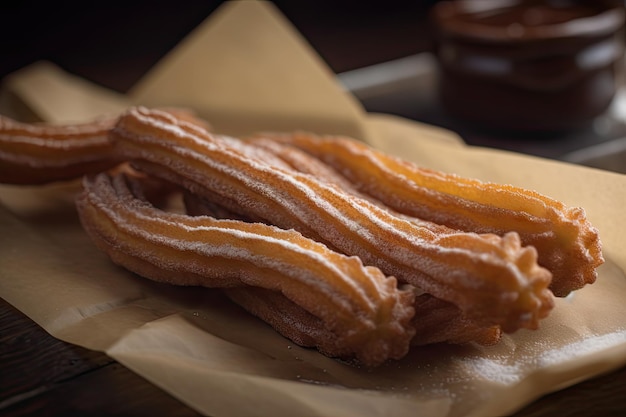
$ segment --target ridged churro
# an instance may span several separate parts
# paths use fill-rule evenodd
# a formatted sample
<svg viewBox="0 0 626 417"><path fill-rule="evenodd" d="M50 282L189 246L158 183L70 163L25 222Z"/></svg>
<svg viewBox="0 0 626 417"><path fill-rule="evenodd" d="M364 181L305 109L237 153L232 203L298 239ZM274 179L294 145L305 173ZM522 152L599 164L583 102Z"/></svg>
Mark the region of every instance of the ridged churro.
<svg viewBox="0 0 626 417"><path fill-rule="evenodd" d="M415 301L415 314L412 324L416 331L411 345L424 345L436 343L445 343L460 344L475 343L483 345L493 345L499 341L502 333L498 326L483 327L469 320L458 307L427 294L420 294ZM326 332L323 323L278 293L254 288L238 288L227 292L231 299L253 314L258 316L273 326L282 334L303 346L314 346L313 342L320 339L313 336ZM186 191L183 198L186 211L192 215L206 215L217 218L249 220L236 215L224 208ZM326 345L322 350L330 351L331 347Z"/></svg>
<svg viewBox="0 0 626 417"><path fill-rule="evenodd" d="M112 176L104 173L84 180L84 190L77 200L77 206L82 224L96 245L116 263L146 278L172 284L224 288L251 286L278 292L323 323L327 334L334 340L316 340L317 347L337 346L326 353L335 354L348 352L365 365L376 365L390 358L400 358L406 354L414 332L410 322L413 315L414 291L409 287L401 289L394 278L385 276L379 269L363 265L359 259L334 252L294 231L286 231L270 225L165 212L156 208L141 197L141 187L129 176L123 173Z"/></svg>
<svg viewBox="0 0 626 417"><path fill-rule="evenodd" d="M108 138L109 130L116 124L117 116L107 116L86 123L72 124L25 123L0 115L0 183L23 185L37 185L79 178L84 175L102 172L122 162L114 153ZM197 117L193 111L183 108L166 107L161 109L178 118L203 128L209 128L209 123Z"/></svg>
<svg viewBox="0 0 626 417"><path fill-rule="evenodd" d="M263 134L258 136L296 147L309 153L333 168L360 192L373 197L399 212L456 229L479 233L491 233L503 235L513 230L520 235L523 245L534 246L539 254L539 263L551 271L553 276L550 288L557 296L563 296L596 280L598 266L604 262L598 232L587 219L583 208L565 206L560 202L537 192L510 185L491 183L425 168L381 152L353 139L333 136L318 136L302 132L290 134Z"/></svg>
<svg viewBox="0 0 626 417"><path fill-rule="evenodd" d="M0 116L0 183L19 184L40 184L56 181L73 179L85 174L99 172L113 166L118 162L112 151L112 147L108 139L108 133L117 120L113 117L82 124L66 125L23 123L4 116Z"/></svg>

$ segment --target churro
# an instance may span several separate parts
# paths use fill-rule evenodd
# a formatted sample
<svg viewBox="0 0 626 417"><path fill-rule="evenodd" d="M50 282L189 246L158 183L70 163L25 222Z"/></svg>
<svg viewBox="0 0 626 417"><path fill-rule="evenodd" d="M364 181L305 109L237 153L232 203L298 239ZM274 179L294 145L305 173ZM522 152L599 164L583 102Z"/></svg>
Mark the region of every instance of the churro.
<svg viewBox="0 0 626 417"><path fill-rule="evenodd" d="M566 206L560 202L537 192L510 185L491 183L425 168L374 149L361 142L346 137L318 136L301 132L290 134L264 134L259 136L296 147L309 153L332 167L360 192L375 198L396 211L428 221L460 230L479 233L493 233L501 236L511 231L519 233L523 245L536 247L539 255L539 263L551 271L553 276L550 288L557 296L564 296L571 292L595 281L597 277L597 269L604 261L597 229L589 222L582 208Z"/></svg>
<svg viewBox="0 0 626 417"><path fill-rule="evenodd" d="M77 206L82 224L96 245L116 263L142 276L156 281L179 285L225 288L251 286L278 292L324 324L325 335L332 335L332 340L316 340L318 347L337 346L325 353L334 354L349 352L363 364L373 366L391 358L402 358L407 352L414 331L410 321L413 316L414 291L410 287L399 288L395 279L384 275L379 269L363 265L359 259L334 252L294 231L286 231L270 225L166 212L156 208L141 196L141 184L124 172L113 176L103 173L84 180L84 190L77 200Z"/></svg>
<svg viewBox="0 0 626 417"><path fill-rule="evenodd" d="M0 115L0 183L19 184L41 184L56 181L73 179L89 173L96 173L114 166L118 162L112 151L112 147L108 139L108 133L115 123L117 118L106 118L88 123L71 125L63 125L24 123Z"/></svg>
<svg viewBox="0 0 626 417"><path fill-rule="evenodd" d="M411 345L426 345L436 343L464 344L473 343L484 345L493 345L499 341L502 333L498 326L483 327L469 320L461 310L452 304L437 299L428 294L420 294L415 301L415 314L412 324L415 330ZM327 331L319 320L276 292L251 288L239 288L227 291L231 299L253 314L272 325L280 333L303 346L315 346L315 341L320 340L316 335ZM208 215L213 217L230 219L235 218L247 221L215 203L186 192L183 197L186 211L192 215ZM332 346L317 347L322 350L333 351Z"/></svg>
<svg viewBox="0 0 626 417"><path fill-rule="evenodd" d="M116 124L117 116L107 116L86 123L72 124L25 123L0 115L0 183L23 185L37 185L75 179L85 175L97 173L109 169L122 161L114 153L108 138L109 130ZM183 108L168 107L160 109L180 119L206 129L210 127L209 123L197 117L193 111Z"/></svg>

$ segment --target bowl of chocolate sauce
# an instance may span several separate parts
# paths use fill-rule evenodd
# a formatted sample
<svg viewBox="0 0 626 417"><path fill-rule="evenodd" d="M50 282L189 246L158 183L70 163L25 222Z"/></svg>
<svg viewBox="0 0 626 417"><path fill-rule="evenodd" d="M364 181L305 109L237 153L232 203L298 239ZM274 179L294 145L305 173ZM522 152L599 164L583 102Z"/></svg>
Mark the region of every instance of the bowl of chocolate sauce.
<svg viewBox="0 0 626 417"><path fill-rule="evenodd" d="M438 2L432 9L432 19L436 32L436 52L439 69L439 95L443 106L450 115L474 124L495 129L538 131L554 131L574 129L588 123L607 110L621 82L625 38L624 29L624 3L611 1L535 0L458 0Z"/></svg>

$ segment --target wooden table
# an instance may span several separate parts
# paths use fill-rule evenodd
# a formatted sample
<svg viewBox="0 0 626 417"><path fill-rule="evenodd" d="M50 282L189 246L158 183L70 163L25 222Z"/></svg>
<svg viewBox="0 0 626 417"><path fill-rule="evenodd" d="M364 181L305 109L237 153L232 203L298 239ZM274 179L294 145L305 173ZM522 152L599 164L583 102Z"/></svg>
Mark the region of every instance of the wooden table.
<svg viewBox="0 0 626 417"><path fill-rule="evenodd" d="M151 15L140 9L114 9L85 4L84 15L57 10L54 3L42 3L40 10L17 5L2 11L5 22L0 29L3 51L8 51L0 64L0 77L38 59L49 59L71 72L123 93L151 66L215 8L220 1L177 1L178 12L171 13L171 3L156 1L151 6ZM46 415L51 416L81 415L168 416L194 416L196 412L103 354L62 342L52 337L4 300L0 299L0 416ZM318 9L302 7L296 2L277 2L280 7L335 71L340 72L416 53L428 49L430 44L425 16L427 2L415 2L410 6L388 6L384 12L359 5L359 10L341 8L333 2L316 2ZM626 367L547 396L519 411L516 416L553 416L626 415ZM152 35L148 42L132 38L129 34L139 29Z"/></svg>

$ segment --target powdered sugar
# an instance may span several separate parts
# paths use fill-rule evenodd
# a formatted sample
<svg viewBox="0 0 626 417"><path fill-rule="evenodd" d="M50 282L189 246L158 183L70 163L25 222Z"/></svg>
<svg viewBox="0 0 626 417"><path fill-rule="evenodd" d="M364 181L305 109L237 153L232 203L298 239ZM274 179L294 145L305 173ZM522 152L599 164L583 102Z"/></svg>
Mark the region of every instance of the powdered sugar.
<svg viewBox="0 0 626 417"><path fill-rule="evenodd" d="M460 366L467 368L466 374L498 384L510 386L516 384L536 371L545 368L569 363L619 345L626 343L626 330L600 335L590 335L579 340L552 348L547 347L544 351L534 348L530 354L525 355L521 352L512 352L508 355L494 356L484 355L472 357L467 357L460 359Z"/></svg>

